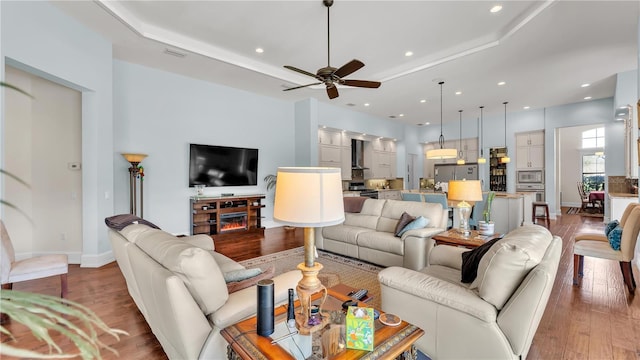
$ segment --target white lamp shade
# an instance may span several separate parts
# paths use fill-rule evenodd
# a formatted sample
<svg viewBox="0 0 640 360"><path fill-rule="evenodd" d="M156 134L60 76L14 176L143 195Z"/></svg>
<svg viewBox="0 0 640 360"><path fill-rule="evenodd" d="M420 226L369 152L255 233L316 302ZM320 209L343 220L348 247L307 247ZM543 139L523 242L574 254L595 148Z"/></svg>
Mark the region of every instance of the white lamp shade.
<svg viewBox="0 0 640 360"><path fill-rule="evenodd" d="M277 170L277 175L274 206L274 220L282 224L300 227L318 227L334 225L344 222L344 209L340 168L287 167L282 167Z"/></svg>
<svg viewBox="0 0 640 360"><path fill-rule="evenodd" d="M436 149L432 149L427 151L426 155L428 159L448 159L457 158L458 154L456 149L438 148Z"/></svg>
<svg viewBox="0 0 640 360"><path fill-rule="evenodd" d="M450 180L448 184L448 200L457 201L470 201L474 202L483 200L482 193L481 185L479 180Z"/></svg>

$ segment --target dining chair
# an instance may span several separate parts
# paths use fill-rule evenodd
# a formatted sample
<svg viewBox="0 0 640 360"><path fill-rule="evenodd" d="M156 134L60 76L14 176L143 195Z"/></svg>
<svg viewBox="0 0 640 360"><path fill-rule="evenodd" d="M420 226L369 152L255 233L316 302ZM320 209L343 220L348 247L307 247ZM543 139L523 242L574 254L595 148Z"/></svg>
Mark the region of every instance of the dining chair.
<svg viewBox="0 0 640 360"><path fill-rule="evenodd" d="M401 194L403 202L404 201L410 201L423 202L422 194L418 193L414 193L402 192Z"/></svg>
<svg viewBox="0 0 640 360"><path fill-rule="evenodd" d="M619 262L624 282L630 293L635 292L636 284L633 274L631 263L633 259L637 238L640 231L640 203L631 203L625 209L619 221L622 231L619 250L614 250L607 237L604 233L580 233L575 235L574 250L574 270L573 281L574 285L578 285L580 280L583 276L584 260L584 256L613 260Z"/></svg>
<svg viewBox="0 0 640 360"><path fill-rule="evenodd" d="M483 214L486 204L489 192L483 192L482 196L483 200L475 202L472 208L472 212L469 221L469 226L475 229L478 229L478 221L483 220Z"/></svg>
<svg viewBox="0 0 640 360"><path fill-rule="evenodd" d="M432 203L438 203L442 205L444 209L448 209L449 218L447 226L449 230L449 228L453 227L453 210L448 206L447 195L443 193L427 193L423 194L425 202Z"/></svg>
<svg viewBox="0 0 640 360"><path fill-rule="evenodd" d="M581 210L586 210L586 209L590 204L592 205L588 195L585 191L583 182L577 182L577 187L581 201Z"/></svg>
<svg viewBox="0 0 640 360"><path fill-rule="evenodd" d="M60 275L61 289L60 297L66 298L67 294L67 284L68 262L67 255L61 254L57 254L37 256L17 261L15 259L15 252L4 222L0 220L1 243L0 264L0 278L3 289L12 289L12 283Z"/></svg>

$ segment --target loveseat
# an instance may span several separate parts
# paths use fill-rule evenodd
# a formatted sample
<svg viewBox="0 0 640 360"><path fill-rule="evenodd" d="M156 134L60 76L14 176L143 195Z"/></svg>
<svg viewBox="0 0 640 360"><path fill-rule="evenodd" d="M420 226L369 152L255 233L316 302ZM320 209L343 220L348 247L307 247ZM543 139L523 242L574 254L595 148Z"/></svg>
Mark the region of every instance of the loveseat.
<svg viewBox="0 0 640 360"><path fill-rule="evenodd" d="M562 240L540 225L526 225L514 230L493 244L483 245L484 255L475 250L443 245L436 246L430 253L430 266L419 271L396 267L392 267L382 270L378 276L381 288L382 310L409 320L425 331L425 335L416 341L416 348L433 359L525 359L549 298L554 283L562 249ZM462 282L462 275L473 274L474 269L476 277L471 275ZM465 262L461 255L468 251Z"/></svg>
<svg viewBox="0 0 640 360"><path fill-rule="evenodd" d="M345 205L345 221L341 224L322 228L315 231L315 243L317 248L359 259L384 266L400 266L415 270L421 269L428 265L427 258L429 252L436 242L430 237L446 230L448 215L448 210L443 208L441 204L407 201L372 199L365 199L362 204L361 208L355 211ZM395 236L396 227L404 212L414 217L421 216L429 220L426 227L407 231L399 237ZM345 201L355 201L354 198L345 198Z"/></svg>
<svg viewBox="0 0 640 360"><path fill-rule="evenodd" d="M223 273L244 269L240 264L214 251L213 241L209 236L201 235L180 238L143 224L132 224L119 231L109 228L109 235L115 257L125 278L129 293L170 359L226 359L226 342L220 334L220 330L245 318L255 315L257 308L256 286L250 286L229 294ZM274 277L276 304L286 304L288 288L295 288L301 276L299 271L292 271Z"/></svg>

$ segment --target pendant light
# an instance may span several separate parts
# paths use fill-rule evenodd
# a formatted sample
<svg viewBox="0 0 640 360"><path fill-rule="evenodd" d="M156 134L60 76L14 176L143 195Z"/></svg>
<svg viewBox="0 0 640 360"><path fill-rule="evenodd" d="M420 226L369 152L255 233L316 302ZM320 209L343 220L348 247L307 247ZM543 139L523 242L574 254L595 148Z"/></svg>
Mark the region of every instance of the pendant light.
<svg viewBox="0 0 640 360"><path fill-rule="evenodd" d="M507 144L507 140L506 142L507 136L507 126L506 128L507 122L506 123L507 117L507 110L506 105L507 107L508 102L504 102L505 114L504 118L505 120L504 124L505 138L504 147L505 151L504 156L500 159L501 163L509 163L510 159L508 155Z"/></svg>
<svg viewBox="0 0 640 360"><path fill-rule="evenodd" d="M459 146L460 148L458 152L458 159L456 163L459 165L465 165L465 160L461 157L463 157L462 144L462 114L463 110L459 110L459 119L460 117L459 125L460 123L459 130Z"/></svg>
<svg viewBox="0 0 640 360"><path fill-rule="evenodd" d="M443 99L442 90L442 86L444 83L443 81L439 82L441 95L440 102L440 120L441 130L439 139L439 143L440 147L436 149L432 149L427 151L426 155L428 159L452 159L457 157L457 153L456 149L450 149L444 148L444 142L445 142L442 130L443 116L443 112L442 97Z"/></svg>
<svg viewBox="0 0 640 360"><path fill-rule="evenodd" d="M486 162L486 158L484 158L483 153L483 110L484 106L480 106L481 114L479 122L478 131L478 136L480 144L480 155L477 160L478 165L479 164L485 164Z"/></svg>

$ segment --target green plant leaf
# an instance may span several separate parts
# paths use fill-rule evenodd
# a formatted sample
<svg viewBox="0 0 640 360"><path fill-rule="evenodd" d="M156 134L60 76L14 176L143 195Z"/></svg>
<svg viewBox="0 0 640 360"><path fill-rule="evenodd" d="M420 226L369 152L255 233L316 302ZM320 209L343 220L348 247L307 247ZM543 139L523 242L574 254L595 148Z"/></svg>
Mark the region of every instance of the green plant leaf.
<svg viewBox="0 0 640 360"><path fill-rule="evenodd" d="M9 88L19 92L33 99L34 97L25 91L15 86L4 82L0 82L0 86Z"/></svg>

